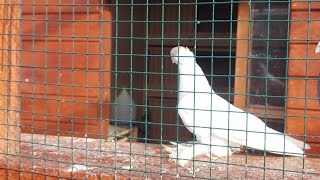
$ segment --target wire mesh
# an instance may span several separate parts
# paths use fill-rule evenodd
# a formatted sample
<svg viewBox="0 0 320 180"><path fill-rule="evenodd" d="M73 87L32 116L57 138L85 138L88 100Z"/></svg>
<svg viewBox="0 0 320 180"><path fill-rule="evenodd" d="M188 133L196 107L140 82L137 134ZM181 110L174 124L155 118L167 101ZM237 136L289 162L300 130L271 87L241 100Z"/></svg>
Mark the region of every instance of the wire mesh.
<svg viewBox="0 0 320 180"><path fill-rule="evenodd" d="M95 0L44 0L40 1L22 0L11 1L3 0L0 5L1 35L1 91L0 177L4 179L42 179L51 178L74 179L116 178L149 179L313 179L320 178L320 166L318 158L320 154L319 55L314 52L319 41L318 28L320 1L238 1L178 0L174 1L158 0L135 1L131 0L115 1ZM186 84L191 92L186 92L178 87L186 75L182 73L180 62L183 57L179 50L177 64L173 63L170 51L174 46L186 46L194 53L193 77ZM283 140L290 137L303 141L300 146L306 157L286 156L283 151L289 142ZM191 109L181 107L183 93L191 93L190 103ZM198 92L204 84L199 84L200 75L214 91ZM281 138L284 143L283 148L276 152L268 150ZM252 114L263 122L263 129L253 128ZM217 148L227 149L224 157L217 157L215 153ZM181 112L190 112L191 125L187 123ZM235 143L234 134L245 135L243 141ZM266 139L281 132L285 134L271 142ZM238 129L235 125L234 117L244 118ZM213 109L224 102L228 103L223 110ZM210 104L207 109L197 109L200 104ZM194 74L198 65L204 73ZM216 122L226 124L223 128L214 126ZM215 132L227 132L217 139ZM263 134L263 138L253 141L249 140ZM202 147L207 147L206 151L197 155ZM263 144L259 151L253 144ZM185 166L180 165L181 160L188 160ZM232 104L244 111L234 110ZM217 94L226 101L218 101ZM277 130L270 133L268 127ZM209 133L201 137L201 131ZM216 142L222 138L222 145ZM224 113L224 117L218 115Z"/></svg>

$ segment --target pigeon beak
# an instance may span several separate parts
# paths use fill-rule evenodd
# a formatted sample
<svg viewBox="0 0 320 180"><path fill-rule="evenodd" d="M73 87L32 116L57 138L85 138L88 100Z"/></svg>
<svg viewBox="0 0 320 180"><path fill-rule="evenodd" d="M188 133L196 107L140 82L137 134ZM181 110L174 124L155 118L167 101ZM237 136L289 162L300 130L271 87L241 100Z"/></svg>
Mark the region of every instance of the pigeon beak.
<svg viewBox="0 0 320 180"><path fill-rule="evenodd" d="M174 57L171 58L172 63L174 63Z"/></svg>

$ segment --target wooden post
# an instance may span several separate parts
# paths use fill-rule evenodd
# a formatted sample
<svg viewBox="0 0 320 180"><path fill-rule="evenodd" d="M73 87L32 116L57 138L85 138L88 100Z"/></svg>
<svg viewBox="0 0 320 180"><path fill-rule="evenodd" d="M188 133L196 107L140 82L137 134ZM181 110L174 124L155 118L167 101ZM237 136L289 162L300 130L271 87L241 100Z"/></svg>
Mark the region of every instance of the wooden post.
<svg viewBox="0 0 320 180"><path fill-rule="evenodd" d="M247 78L244 76L247 76L248 60L249 50L248 52L249 44L249 25L250 11L249 4L246 2L242 3L239 3L238 8L238 14L237 31L236 54L235 78L234 93L234 105L244 110L245 110L246 106L246 96L245 96L247 89L247 85L246 87Z"/></svg>
<svg viewBox="0 0 320 180"><path fill-rule="evenodd" d="M110 71L112 67L112 58L110 54L112 54L112 37L112 26L112 22L110 21L112 18L112 11L110 7L105 5L103 13L103 16L99 17L103 20L103 29L102 29L104 37L106 37L103 42L103 51L105 55L104 56L102 64L103 70L108 70L108 71L103 73L102 82L102 86L106 88L104 89L103 94L103 99L104 104L102 109L103 113L103 117L105 120L101 122L102 132L102 137L100 138L106 139L108 138L109 124L109 120L111 117L111 108L109 104L106 104L107 102L111 102L111 88L110 90L111 84L111 71Z"/></svg>
<svg viewBox="0 0 320 180"><path fill-rule="evenodd" d="M1 158L7 157L8 154L13 154L13 155L19 151L19 139L20 129L18 125L19 124L20 112L19 113L20 105L18 96L19 94L19 58L19 42L20 34L19 36L20 28L19 23L20 13L19 0L1 0L0 11L0 33L1 31L0 40L0 86L0 148Z"/></svg>

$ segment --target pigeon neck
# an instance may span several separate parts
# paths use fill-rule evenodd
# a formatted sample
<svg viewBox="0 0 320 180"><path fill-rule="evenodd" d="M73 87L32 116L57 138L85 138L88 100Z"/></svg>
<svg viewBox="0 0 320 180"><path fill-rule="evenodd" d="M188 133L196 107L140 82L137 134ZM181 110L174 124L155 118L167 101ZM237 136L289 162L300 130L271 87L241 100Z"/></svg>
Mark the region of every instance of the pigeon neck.
<svg viewBox="0 0 320 180"><path fill-rule="evenodd" d="M191 77L191 75L204 75L202 70L197 63L194 62L190 63L192 62L188 63L180 64L178 67L179 75L188 75L186 76Z"/></svg>
<svg viewBox="0 0 320 180"><path fill-rule="evenodd" d="M179 99L182 99L185 95L192 94L195 92L203 91L205 89L210 92L212 90L201 68L195 63L187 63L189 64L179 65Z"/></svg>

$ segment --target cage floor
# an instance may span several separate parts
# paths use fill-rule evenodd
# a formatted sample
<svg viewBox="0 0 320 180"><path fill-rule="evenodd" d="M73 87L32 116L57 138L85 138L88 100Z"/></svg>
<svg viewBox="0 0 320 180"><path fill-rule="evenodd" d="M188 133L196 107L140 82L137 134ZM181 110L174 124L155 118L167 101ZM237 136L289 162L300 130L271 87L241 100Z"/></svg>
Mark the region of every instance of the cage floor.
<svg viewBox="0 0 320 180"><path fill-rule="evenodd" d="M176 165L174 161L168 159L167 153L161 150L159 144L151 144L120 142L105 142L104 140L80 138L22 134L20 146L21 151L19 155L9 155L6 161L2 160L0 167L0 177L9 176L13 178L28 179L44 179L50 177L49 179L153 179L187 179L191 178L216 179L278 179L282 178L289 179L320 179L320 158L307 158L275 156L269 154L265 157L261 154L235 154L228 158L212 158L211 163L208 162L208 158L202 155L196 159L203 161L189 162L185 168Z"/></svg>

